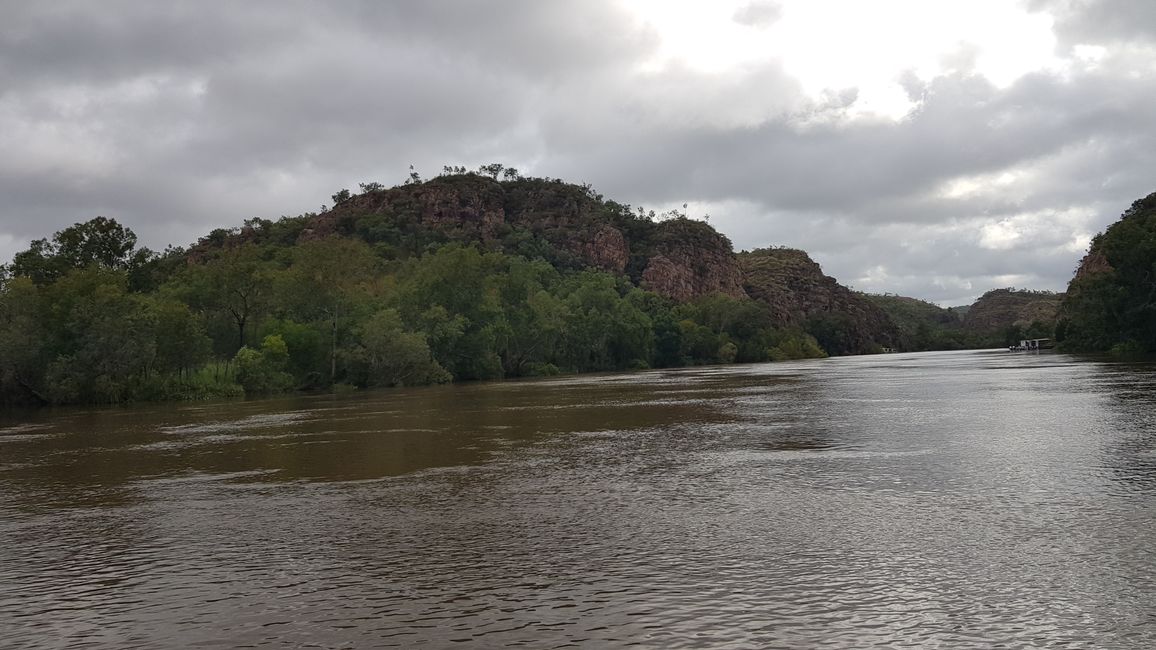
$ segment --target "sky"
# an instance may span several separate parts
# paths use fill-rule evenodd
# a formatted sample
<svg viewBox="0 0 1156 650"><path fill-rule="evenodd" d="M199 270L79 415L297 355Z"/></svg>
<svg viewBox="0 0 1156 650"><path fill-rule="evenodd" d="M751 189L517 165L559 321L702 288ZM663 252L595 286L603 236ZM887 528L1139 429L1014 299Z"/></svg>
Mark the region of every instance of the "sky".
<svg viewBox="0 0 1156 650"><path fill-rule="evenodd" d="M506 164L526 174L590 184L609 199L662 212L686 204L690 216L707 219L741 250L775 245L803 248L840 282L862 291L908 295L945 305L965 304L992 287L1063 290L1093 236L1156 186L1156 5L1152 0L707 0L304 1L0 0L0 262L55 231L99 215L117 219L153 249L192 243L212 229L317 210L338 190L369 181L398 185L413 168L427 178L448 165Z"/></svg>

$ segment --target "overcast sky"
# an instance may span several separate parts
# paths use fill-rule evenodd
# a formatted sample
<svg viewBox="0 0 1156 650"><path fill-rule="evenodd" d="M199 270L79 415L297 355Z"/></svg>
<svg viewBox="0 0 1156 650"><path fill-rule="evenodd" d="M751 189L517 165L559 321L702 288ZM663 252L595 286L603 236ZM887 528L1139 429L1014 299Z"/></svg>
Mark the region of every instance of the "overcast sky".
<svg viewBox="0 0 1156 650"><path fill-rule="evenodd" d="M911 295L947 305L967 303L989 288L1010 286L1062 291L1091 239L1135 200L1156 190L1156 3L1149 0L784 0L751 2L650 0L362 1L0 1L0 261L59 229L101 214L118 219L152 248L189 244L213 228L316 210L338 189L371 180L393 185L405 179L411 164L426 177L446 166L503 162L527 174L590 183L608 198L661 211L687 203L692 216L706 216L741 249L775 245L802 247L840 281L861 290Z"/></svg>

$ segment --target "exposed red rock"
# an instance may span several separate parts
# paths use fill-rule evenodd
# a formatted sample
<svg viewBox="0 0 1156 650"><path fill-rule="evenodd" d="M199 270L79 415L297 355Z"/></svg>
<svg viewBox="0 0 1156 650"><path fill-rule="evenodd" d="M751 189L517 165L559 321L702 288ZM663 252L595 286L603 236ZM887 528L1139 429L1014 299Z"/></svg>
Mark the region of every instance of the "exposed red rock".
<svg viewBox="0 0 1156 650"><path fill-rule="evenodd" d="M677 218L657 223L655 251L642 274L642 287L668 297L683 301L702 295L717 292L736 297L748 297L742 285L742 275L729 240L706 223L684 218Z"/></svg>

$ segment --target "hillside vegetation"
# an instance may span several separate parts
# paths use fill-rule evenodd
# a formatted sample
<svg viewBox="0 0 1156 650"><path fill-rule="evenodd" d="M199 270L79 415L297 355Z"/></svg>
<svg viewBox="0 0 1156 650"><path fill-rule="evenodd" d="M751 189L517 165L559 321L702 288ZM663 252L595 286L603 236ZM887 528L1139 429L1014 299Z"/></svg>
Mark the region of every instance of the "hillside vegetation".
<svg viewBox="0 0 1156 650"><path fill-rule="evenodd" d="M457 168L427 182L416 178L393 189L367 182L360 193L337 192L332 209L278 220L253 219L236 229L214 231L186 250L171 248L160 254L136 247L136 235L113 220L98 217L37 241L0 272L0 404L108 402L145 399L190 399L302 389L411 385L488 378L822 356L826 354L800 320L782 318L769 304L748 298L730 241L706 224L677 213L654 215L603 199L589 188L549 179L528 179L494 165L472 173Z"/></svg>
<svg viewBox="0 0 1156 650"><path fill-rule="evenodd" d="M1035 291L1011 288L989 290L972 305L963 318L963 330L974 339L998 345L1010 345L1026 338L1048 338L1052 336L1063 294L1045 291Z"/></svg>
<svg viewBox="0 0 1156 650"><path fill-rule="evenodd" d="M942 308L937 305L918 299L894 295L860 294L866 299L885 312L900 332L902 349L916 351L943 350L953 350L984 346L982 341L975 340L964 333L962 317L955 308Z"/></svg>
<svg viewBox="0 0 1156 650"><path fill-rule="evenodd" d="M900 332L884 311L860 295L839 284L836 280L823 274L821 268L804 251L788 248L768 248L740 253L738 257L747 294L771 308L776 324L801 327L814 335L825 349L834 354L860 354L880 351L884 348L898 348L901 344Z"/></svg>
<svg viewBox="0 0 1156 650"><path fill-rule="evenodd" d="M277 220L251 219L238 228L214 230L187 249L170 247L160 254L137 246L135 234L112 219L97 217L36 241L0 270L0 404L38 404L198 398L333 388L414 385L453 381L712 363L751 362L899 350L949 349L995 345L1050 329L1059 296L1003 289L987 293L959 320L955 313L910 298L858 295L827 275L803 250L768 248L735 254L730 241L707 224L677 212L658 215L605 199L590 188L554 179L526 178L497 164L470 172L458 166L427 182L416 176L394 188L371 182L334 194L332 208ZM1119 243L1151 231L1151 210L1138 202L1130 216L1097 240L1063 322L1068 345L1098 348L1123 344L1151 348L1151 281L1140 262L1148 250ZM1111 322L1096 308L1111 308Z"/></svg>
<svg viewBox="0 0 1156 650"><path fill-rule="evenodd" d="M1109 351L1120 356L1138 356L1156 354L1156 192L1134 202L1120 219L1094 238L1065 294L1055 335L1064 349L1075 351Z"/></svg>

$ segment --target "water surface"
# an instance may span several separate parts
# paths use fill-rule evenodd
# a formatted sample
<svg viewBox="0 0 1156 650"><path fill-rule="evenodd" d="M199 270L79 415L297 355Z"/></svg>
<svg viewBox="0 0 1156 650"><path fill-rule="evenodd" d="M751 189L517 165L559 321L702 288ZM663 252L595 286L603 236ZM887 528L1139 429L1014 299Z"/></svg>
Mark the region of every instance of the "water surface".
<svg viewBox="0 0 1156 650"><path fill-rule="evenodd" d="M1156 646L1156 380L1152 366L1083 362L1063 355L995 352L895 355L454 386L275 400L39 412L18 423L0 420L0 646L7 648L319 647L859 647L979 647L1149 648Z"/></svg>

